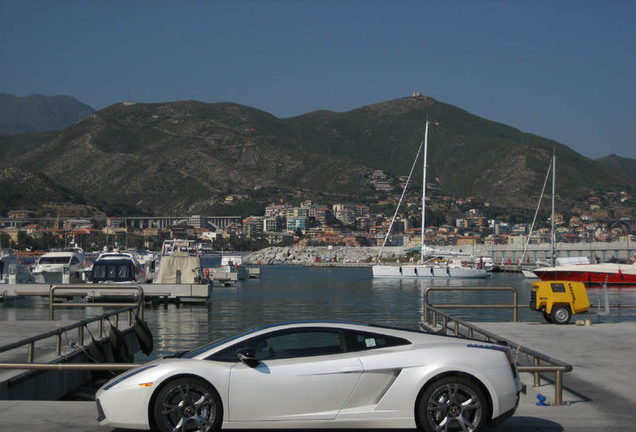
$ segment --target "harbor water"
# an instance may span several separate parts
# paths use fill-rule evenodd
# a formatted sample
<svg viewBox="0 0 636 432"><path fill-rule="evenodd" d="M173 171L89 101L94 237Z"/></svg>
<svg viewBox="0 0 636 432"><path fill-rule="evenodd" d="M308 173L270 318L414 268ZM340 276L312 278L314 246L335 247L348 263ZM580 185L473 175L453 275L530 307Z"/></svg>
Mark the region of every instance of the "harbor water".
<svg viewBox="0 0 636 432"><path fill-rule="evenodd" d="M430 286L445 287L514 287L518 293L520 321L543 321L542 314L527 309L533 284L518 273L495 273L486 280L372 279L370 268L324 268L285 266L268 266L262 268L261 278L241 281L231 286L214 285L210 301L207 305L173 304L146 307L145 318L154 334L155 346L153 357L193 348L219 338L250 328L273 322L314 319L345 320L417 329L423 317L423 301L425 289ZM429 293L429 304L513 304L513 293L486 291L457 291L450 289ZM23 298L0 304L0 320L46 320L48 316L48 299L36 298ZM601 318L605 322L636 322L636 309L613 309L610 316L597 317L597 305L604 305L603 288L588 288L592 309L585 315L575 315L572 320L590 318L593 322ZM460 308L448 310L450 314L472 321L512 321L512 309L489 309L469 310ZM636 288L611 288L607 289L610 305L636 305ZM56 319L79 320L102 313L101 308L73 308L56 310Z"/></svg>

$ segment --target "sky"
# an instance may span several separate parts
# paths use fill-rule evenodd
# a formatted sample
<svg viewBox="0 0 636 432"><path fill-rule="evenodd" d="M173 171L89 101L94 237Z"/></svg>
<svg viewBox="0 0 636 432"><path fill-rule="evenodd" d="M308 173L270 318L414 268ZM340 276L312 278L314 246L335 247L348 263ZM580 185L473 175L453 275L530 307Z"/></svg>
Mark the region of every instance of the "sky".
<svg viewBox="0 0 636 432"><path fill-rule="evenodd" d="M633 131L636 95L636 0L583 0L430 0L300 0L164 1L118 0L70 1L0 0L0 91L22 97L34 94L71 96L98 110L119 102L162 102L190 99L206 102L233 102L261 109L283 119L318 110L346 111L418 92L485 118L557 141L592 159L612 154L636 159L636 142Z"/></svg>

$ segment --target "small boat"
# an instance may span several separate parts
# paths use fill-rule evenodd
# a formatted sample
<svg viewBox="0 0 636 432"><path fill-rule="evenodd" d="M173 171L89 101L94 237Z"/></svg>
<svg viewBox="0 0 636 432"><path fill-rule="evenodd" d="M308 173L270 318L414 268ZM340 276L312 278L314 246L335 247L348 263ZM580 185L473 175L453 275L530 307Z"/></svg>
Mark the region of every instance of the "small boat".
<svg viewBox="0 0 636 432"><path fill-rule="evenodd" d="M486 278L491 275L482 267L481 268L473 263L468 264L468 257L451 256L441 255L425 247L420 249L420 262L416 264L377 264L372 266L372 273L374 278L452 278L475 279ZM406 190L410 181L412 173L422 148L424 161L423 165L422 212L421 245L425 245L424 239L425 225L426 183L428 135L429 122L427 119L424 137L416 156L403 192L378 256L378 262L386 243ZM427 261L423 258L427 256Z"/></svg>
<svg viewBox="0 0 636 432"><path fill-rule="evenodd" d="M249 278L250 274L249 270L242 260L242 257L238 255L227 255L221 257L221 264L213 269L212 274L212 279L217 280L223 280L227 279L238 280L244 280Z"/></svg>
<svg viewBox="0 0 636 432"><path fill-rule="evenodd" d="M581 282L589 284L596 284L621 285L625 286L632 285L636 287L636 263L630 264L608 263L601 263L597 264L582 264L560 265L533 270L542 281L563 280Z"/></svg>
<svg viewBox="0 0 636 432"><path fill-rule="evenodd" d="M67 250L48 252L40 257L33 268L32 272L36 283L47 283L51 284L70 283L78 283L83 281L84 263L85 259L83 251L79 248L75 248Z"/></svg>

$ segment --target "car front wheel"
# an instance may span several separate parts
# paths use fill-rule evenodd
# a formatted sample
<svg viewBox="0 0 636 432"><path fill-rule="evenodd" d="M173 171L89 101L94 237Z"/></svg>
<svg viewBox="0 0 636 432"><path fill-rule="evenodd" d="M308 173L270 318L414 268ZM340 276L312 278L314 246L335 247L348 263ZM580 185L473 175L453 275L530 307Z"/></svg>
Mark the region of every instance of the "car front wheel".
<svg viewBox="0 0 636 432"><path fill-rule="evenodd" d="M439 379L431 383L421 395L417 408L417 420L418 428L424 432L453 431L459 431L476 432L480 431L488 420L490 410L486 397L477 384L466 378L458 376L452 376Z"/></svg>
<svg viewBox="0 0 636 432"><path fill-rule="evenodd" d="M160 391L155 400L153 408L154 422L157 428L163 432L172 432L176 431L185 432L214 432L220 430L222 415L221 403L218 394L207 382L194 378L180 378L166 384Z"/></svg>

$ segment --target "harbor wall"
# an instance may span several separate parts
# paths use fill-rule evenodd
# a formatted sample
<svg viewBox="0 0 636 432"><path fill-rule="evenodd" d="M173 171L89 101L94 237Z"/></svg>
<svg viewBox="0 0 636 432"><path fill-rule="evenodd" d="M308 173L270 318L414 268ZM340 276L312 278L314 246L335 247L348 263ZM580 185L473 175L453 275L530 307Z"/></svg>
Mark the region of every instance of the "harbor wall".
<svg viewBox="0 0 636 432"><path fill-rule="evenodd" d="M365 266L370 266L375 262L380 252L381 247L357 247L335 246L330 247L294 246L292 247L270 247L254 252L244 257L244 262L254 265L313 265L320 266L341 264ZM436 250L443 251L468 253L476 257L490 257L498 264L516 263L522 261L532 263L546 261L551 257L550 244L529 244L524 258L524 244L520 244L492 245L478 244L472 245L440 246L432 245ZM560 243L556 245L557 257L587 257L590 262L595 262L597 257L602 263L613 259L628 260L633 259L636 252L636 243L627 241L620 242ZM406 247L399 247L393 246L384 248L382 252L382 259L396 259L404 255Z"/></svg>

